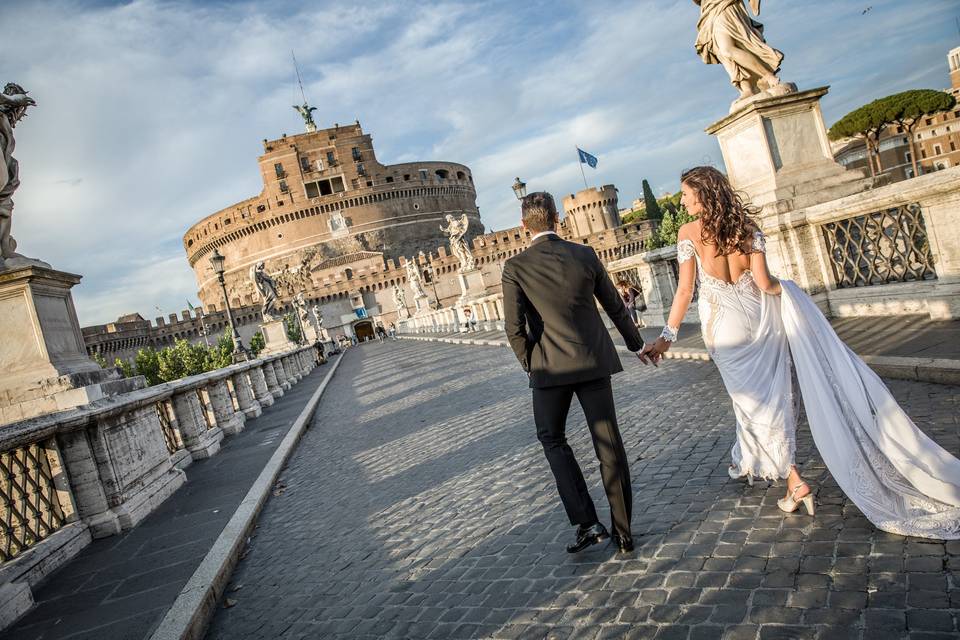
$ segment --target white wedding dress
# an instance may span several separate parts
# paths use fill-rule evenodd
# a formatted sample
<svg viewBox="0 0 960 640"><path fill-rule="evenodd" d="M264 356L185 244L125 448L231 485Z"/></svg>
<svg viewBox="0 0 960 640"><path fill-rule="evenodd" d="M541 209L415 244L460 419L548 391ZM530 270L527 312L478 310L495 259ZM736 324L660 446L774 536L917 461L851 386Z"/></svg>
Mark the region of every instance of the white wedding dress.
<svg viewBox="0 0 960 640"><path fill-rule="evenodd" d="M678 242L678 263L696 258L699 287L698 305L704 342L719 371L735 408L737 438L732 450L733 465L740 475L750 474L767 479L786 478L794 461L797 409L794 390L798 385L816 448L841 489L876 527L897 534L942 539L960 539L960 461L920 431L900 407L877 375L841 341L813 301L793 282L781 279L782 295L773 297L760 291L748 270L733 284L706 274L693 242L687 239ZM754 251L765 251L763 234L755 233Z"/></svg>

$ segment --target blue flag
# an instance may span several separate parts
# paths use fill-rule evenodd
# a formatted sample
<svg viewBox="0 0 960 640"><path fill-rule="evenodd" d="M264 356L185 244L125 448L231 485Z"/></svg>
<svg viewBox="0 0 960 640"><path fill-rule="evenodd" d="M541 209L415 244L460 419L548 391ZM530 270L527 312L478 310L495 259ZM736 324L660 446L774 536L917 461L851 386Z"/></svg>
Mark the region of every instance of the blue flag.
<svg viewBox="0 0 960 640"><path fill-rule="evenodd" d="M579 159L580 163L588 164L592 168L596 168L598 163L598 159L594 156L584 151L578 147L577 150L579 155Z"/></svg>

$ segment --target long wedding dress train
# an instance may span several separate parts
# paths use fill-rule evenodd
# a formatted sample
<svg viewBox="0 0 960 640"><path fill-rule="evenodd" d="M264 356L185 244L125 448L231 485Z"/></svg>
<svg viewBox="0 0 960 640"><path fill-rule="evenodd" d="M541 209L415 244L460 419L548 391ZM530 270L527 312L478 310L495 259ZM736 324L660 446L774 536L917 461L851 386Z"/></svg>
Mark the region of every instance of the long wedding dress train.
<svg viewBox="0 0 960 640"><path fill-rule="evenodd" d="M796 416L794 371L814 441L823 460L842 490L876 527L897 534L943 539L960 539L960 461L920 431L899 406L879 377L839 339L829 322L806 293L791 281L781 280L782 294L774 297L760 291L748 270L733 284L706 274L691 240L678 242L678 262L696 258L699 287L698 305L704 341L731 397L737 422L737 440L731 452L736 473L771 478L786 478L794 461ZM754 250L764 251L764 238L757 233Z"/></svg>

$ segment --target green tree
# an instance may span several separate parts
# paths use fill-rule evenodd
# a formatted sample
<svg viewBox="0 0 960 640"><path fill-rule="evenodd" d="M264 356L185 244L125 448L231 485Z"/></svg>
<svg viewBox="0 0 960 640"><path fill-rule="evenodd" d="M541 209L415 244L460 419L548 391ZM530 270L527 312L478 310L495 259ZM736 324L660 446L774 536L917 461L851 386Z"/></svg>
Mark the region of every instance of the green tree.
<svg viewBox="0 0 960 640"><path fill-rule="evenodd" d="M645 204L646 216L647 219L659 219L663 216L647 180L645 178L642 182L643 196Z"/></svg>
<svg viewBox="0 0 960 640"><path fill-rule="evenodd" d="M220 336L214 346L210 347L208 352L209 356L208 361L206 366L206 370L214 370L232 365L233 359L234 346L230 330L226 329Z"/></svg>
<svg viewBox="0 0 960 640"><path fill-rule="evenodd" d="M892 102L895 106L893 110L893 121L900 126L906 132L909 144L914 177L919 174L913 133L917 125L928 116L952 109L957 103L956 98L952 95L943 91L927 90L910 90L893 95L885 99Z"/></svg>
<svg viewBox="0 0 960 640"><path fill-rule="evenodd" d="M673 245L677 244L677 235L681 226L696 219L696 218L688 213L684 207L680 206L675 213L668 209L663 213L663 217L651 241L655 248Z"/></svg>
<svg viewBox="0 0 960 640"><path fill-rule="evenodd" d="M895 106L887 99L878 99L848 113L831 127L828 134L831 139L836 140L849 137L862 138L867 146L867 158L871 176L883 170L879 155L879 145L880 137L888 125L894 122Z"/></svg>
<svg viewBox="0 0 960 640"><path fill-rule="evenodd" d="M134 366L130 363L118 357L115 359L114 366L119 369L122 374L125 378L129 378L137 375Z"/></svg>
<svg viewBox="0 0 960 640"><path fill-rule="evenodd" d="M283 320L285 326L288 339L297 344L300 344L302 336L299 322L292 312L284 315Z"/></svg>
<svg viewBox="0 0 960 640"><path fill-rule="evenodd" d="M144 376L149 385L153 385L158 384L163 381L160 376L160 365L158 352L149 346L148 348L139 350L135 357L134 363L137 373Z"/></svg>
<svg viewBox="0 0 960 640"><path fill-rule="evenodd" d="M251 338L249 346L249 350L252 356L255 357L265 348L265 340L261 331L257 331Z"/></svg>

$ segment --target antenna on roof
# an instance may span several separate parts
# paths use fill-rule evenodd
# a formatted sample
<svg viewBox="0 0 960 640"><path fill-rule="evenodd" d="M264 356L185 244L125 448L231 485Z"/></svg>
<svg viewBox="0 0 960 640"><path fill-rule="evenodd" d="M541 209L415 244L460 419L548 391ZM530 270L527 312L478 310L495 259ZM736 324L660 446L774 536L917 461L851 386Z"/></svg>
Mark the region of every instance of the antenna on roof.
<svg viewBox="0 0 960 640"><path fill-rule="evenodd" d="M303 101L303 105L293 105L293 107L301 116L304 120L306 132L315 132L317 128L312 116L312 112L316 110L316 107L309 107L303 86L298 64L295 57L295 53L291 51L293 62L298 83Z"/></svg>

